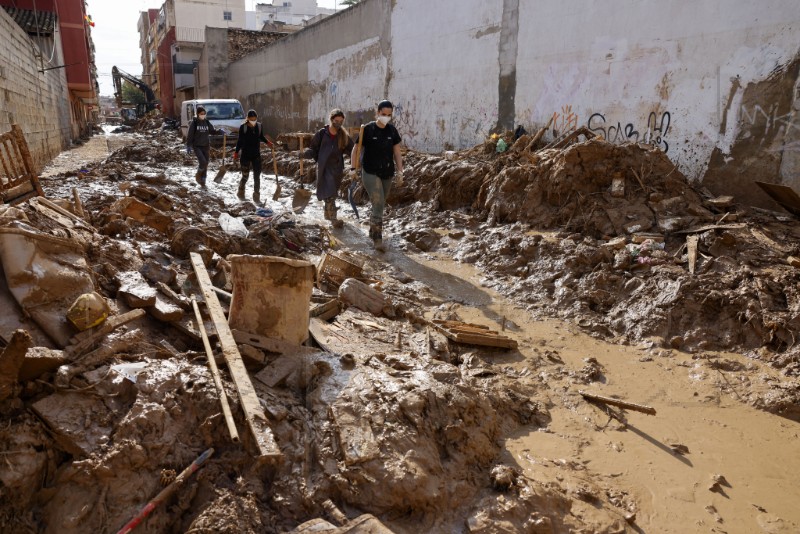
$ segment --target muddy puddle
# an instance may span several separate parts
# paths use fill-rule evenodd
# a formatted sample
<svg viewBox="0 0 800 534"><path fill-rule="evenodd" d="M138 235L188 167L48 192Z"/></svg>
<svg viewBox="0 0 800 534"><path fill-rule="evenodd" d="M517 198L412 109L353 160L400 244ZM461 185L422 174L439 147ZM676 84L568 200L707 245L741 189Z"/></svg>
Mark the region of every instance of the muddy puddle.
<svg viewBox="0 0 800 534"><path fill-rule="evenodd" d="M0 222L78 243L97 291L109 305L110 318L134 317L92 344L73 337L65 347L53 342L17 304L13 275L0 290L9 321L0 321L0 414L0 532L116 532L165 487L175 491L137 527L147 532L429 532L433 533L688 532L796 532L800 527L796 473L800 467L796 332L798 274L787 258L799 252L794 221L782 213L750 210L695 190L658 151L633 146L617 148L592 139L555 151L524 140L502 155L486 145L445 157L407 153L407 185L392 193L386 228L387 253L374 252L363 221L368 207L357 189L359 220L340 194L341 229L330 229L315 198L300 214L292 210L292 195L300 183L297 153L286 146L276 156L283 194L274 202L275 175L262 175L261 204L236 198L239 174L232 168L220 184L212 183L220 160L212 160L205 190L194 182L194 158L187 156L176 133L143 127L128 133L99 135L60 156L41 175L47 198L58 199L67 215L35 202L0 214ZM252 432L243 414L253 407L214 339L215 354L240 440L232 440L190 304L196 298L212 335L217 332L188 253L197 252L220 295L232 292L230 254L270 255L320 264L325 254L348 252L364 264L356 282L313 292L312 315L335 300L335 310L310 324L314 342L293 349L260 346L251 338L235 340L267 428ZM170 484L208 449L214 449L200 469L177 487ZM646 408L656 415L585 398L581 392ZM265 459L260 431L272 436L280 458ZM75 211L73 188L81 198L84 225L66 216ZM263 169L272 169L272 156L265 154ZM25 328L33 342L13 332Z"/></svg>

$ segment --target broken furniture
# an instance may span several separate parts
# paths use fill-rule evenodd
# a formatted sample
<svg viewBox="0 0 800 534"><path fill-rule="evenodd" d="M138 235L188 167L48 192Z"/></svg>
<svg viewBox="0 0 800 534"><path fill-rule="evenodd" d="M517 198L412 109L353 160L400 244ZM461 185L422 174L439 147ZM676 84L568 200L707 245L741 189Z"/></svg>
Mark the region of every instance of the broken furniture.
<svg viewBox="0 0 800 534"><path fill-rule="evenodd" d="M0 196L2 203L11 204L16 204L34 196L44 196L38 177L35 172L32 158L28 146L21 129L17 124L11 124L11 131L0 135Z"/></svg>
<svg viewBox="0 0 800 534"><path fill-rule="evenodd" d="M435 320L430 323L435 329L454 342L474 345L512 349L516 349L518 345L517 341L492 330L485 326L457 321L447 321Z"/></svg>

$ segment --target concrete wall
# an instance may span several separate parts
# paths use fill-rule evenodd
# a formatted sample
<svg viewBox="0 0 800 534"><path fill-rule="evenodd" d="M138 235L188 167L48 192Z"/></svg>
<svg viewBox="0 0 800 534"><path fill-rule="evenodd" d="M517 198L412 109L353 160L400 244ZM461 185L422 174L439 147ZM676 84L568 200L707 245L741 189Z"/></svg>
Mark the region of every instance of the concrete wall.
<svg viewBox="0 0 800 534"><path fill-rule="evenodd" d="M327 122L328 109L339 106L349 114L348 124L356 124L373 116L370 110L386 93L388 81L390 46L391 2L369 0L286 37L268 47L231 64L229 70L229 87L232 96L239 99L246 109L253 108L259 113L269 134L314 128Z"/></svg>
<svg viewBox="0 0 800 534"><path fill-rule="evenodd" d="M12 123L17 123L22 129L38 171L62 150L69 146L71 138L71 110L66 78L64 69L55 69L40 73L41 65L34 55L34 42L8 15L5 10L0 9L0 64L0 134L9 131ZM56 49L52 60L48 64L49 54L45 60L45 67L64 64L59 37L56 32Z"/></svg>
<svg viewBox="0 0 800 534"><path fill-rule="evenodd" d="M409 147L432 152L473 146L494 131L509 130L522 123L530 132L553 120L549 138L584 125L614 142L640 141L660 147L690 179L701 181L716 193L727 193L757 205L774 206L752 182L759 179L800 188L800 14L796 0L768 0L752 3L717 0L623 0L571 3L554 0L440 0L367 0L231 65L230 91L259 112L272 132L312 128L324 122L330 107L342 107L350 126L371 118L371 107L384 96L396 102L395 122Z"/></svg>
<svg viewBox="0 0 800 534"><path fill-rule="evenodd" d="M210 28L206 29L206 42L202 52L198 66L198 79L200 84L197 94L197 98L231 98L228 87L228 76L226 67L228 63L229 43L228 30L224 28Z"/></svg>

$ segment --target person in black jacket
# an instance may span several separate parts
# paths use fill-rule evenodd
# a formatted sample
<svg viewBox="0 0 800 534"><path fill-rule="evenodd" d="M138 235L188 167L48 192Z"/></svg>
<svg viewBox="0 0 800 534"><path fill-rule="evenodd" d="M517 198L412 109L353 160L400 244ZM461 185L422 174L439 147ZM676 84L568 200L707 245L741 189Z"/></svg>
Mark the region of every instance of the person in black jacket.
<svg viewBox="0 0 800 534"><path fill-rule="evenodd" d="M362 182L370 197L372 208L370 218L370 226L369 235L373 242L374 248L379 251L385 251L382 239L383 213L386 199L390 192L393 180L396 176L395 184L401 187L403 183L403 163L399 145L402 140L396 128L390 123L393 113L393 104L387 100L383 100L377 106L377 115L376 120L365 125L363 136L361 157L362 169ZM355 147L351 156L351 166L355 161Z"/></svg>
<svg viewBox="0 0 800 534"><path fill-rule="evenodd" d="M201 187L205 187L207 171L209 160L209 148L210 144L209 135L219 135L224 133L223 131L214 127L206 118L206 109L202 106L197 106L196 111L196 116L192 121L189 126L187 134L187 142L186 149L188 154L191 154L193 149L198 161L198 169L195 176L196 181Z"/></svg>
<svg viewBox="0 0 800 534"><path fill-rule="evenodd" d="M329 115L329 123L315 134L303 156L313 158L317 163L317 186L316 193L318 200L324 201L324 218L330 221L335 228L341 228L343 223L337 216L336 197L344 175L344 155L352 151L354 144L344 127L344 113L339 109L333 109Z"/></svg>
<svg viewBox="0 0 800 534"><path fill-rule="evenodd" d="M237 195L239 199L244 199L246 184L248 180L251 166L253 171L254 184L253 200L256 204L260 202L260 186L261 164L260 143L264 142L272 148L273 142L264 135L262 124L257 120L258 116L255 110L251 109L247 115L247 121L240 126L238 138L234 151L234 162L238 159L241 150L241 164L242 176L240 180Z"/></svg>

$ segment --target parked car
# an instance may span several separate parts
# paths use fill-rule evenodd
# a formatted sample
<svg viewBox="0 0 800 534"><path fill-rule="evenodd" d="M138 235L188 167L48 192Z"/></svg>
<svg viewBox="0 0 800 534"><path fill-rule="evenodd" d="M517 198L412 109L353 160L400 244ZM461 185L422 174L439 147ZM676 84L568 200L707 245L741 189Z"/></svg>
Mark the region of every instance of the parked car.
<svg viewBox="0 0 800 534"><path fill-rule="evenodd" d="M185 139L188 133L189 125L196 115L196 107L201 104L207 112L207 119L217 128L227 131L228 144L236 142L240 125L245 121L244 111L241 103L235 99L196 99L184 101L181 106L180 121L181 135ZM222 135L218 136L211 136L211 144L218 145L222 143Z"/></svg>

